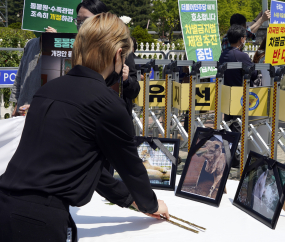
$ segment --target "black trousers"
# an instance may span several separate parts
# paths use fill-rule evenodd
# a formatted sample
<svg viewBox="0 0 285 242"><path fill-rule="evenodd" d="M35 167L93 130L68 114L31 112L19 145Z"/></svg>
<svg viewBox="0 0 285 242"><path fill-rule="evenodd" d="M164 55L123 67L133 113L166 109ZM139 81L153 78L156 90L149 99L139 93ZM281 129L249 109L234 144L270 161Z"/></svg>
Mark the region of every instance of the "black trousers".
<svg viewBox="0 0 285 242"><path fill-rule="evenodd" d="M0 190L0 242L67 242L67 237L68 229L71 228L72 234L72 238L71 242L77 242L77 228L69 212L69 206L61 200L56 197L50 196L44 196L36 194L16 193Z"/></svg>

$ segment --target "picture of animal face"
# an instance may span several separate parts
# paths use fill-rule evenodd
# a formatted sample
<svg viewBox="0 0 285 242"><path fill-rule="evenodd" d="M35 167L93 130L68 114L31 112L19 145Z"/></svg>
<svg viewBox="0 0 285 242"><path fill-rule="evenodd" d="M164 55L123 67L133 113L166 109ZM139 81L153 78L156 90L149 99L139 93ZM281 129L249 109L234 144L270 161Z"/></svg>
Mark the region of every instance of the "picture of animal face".
<svg viewBox="0 0 285 242"><path fill-rule="evenodd" d="M225 156L222 138L221 136L214 136L205 143L196 153L192 158L181 190L185 192L194 193L201 196L204 196L215 199L220 183L222 176L223 178L224 171L226 164L226 156Z"/></svg>
<svg viewBox="0 0 285 242"><path fill-rule="evenodd" d="M268 169L267 165L262 165L264 166L260 166L247 174L246 175L243 181L241 189L239 193L238 200L240 202L251 209L269 219L272 219L278 203L279 198L279 194L278 192L274 174L273 170Z"/></svg>

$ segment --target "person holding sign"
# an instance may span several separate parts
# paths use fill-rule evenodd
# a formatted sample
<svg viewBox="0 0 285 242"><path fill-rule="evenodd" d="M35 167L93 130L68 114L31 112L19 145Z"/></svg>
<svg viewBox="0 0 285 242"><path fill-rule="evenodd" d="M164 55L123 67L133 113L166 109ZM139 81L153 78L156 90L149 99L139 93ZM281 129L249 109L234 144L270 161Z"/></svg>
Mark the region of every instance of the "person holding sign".
<svg viewBox="0 0 285 242"><path fill-rule="evenodd" d="M40 88L41 84L41 32L35 32L35 35L39 38L35 38L28 41L24 48L24 53L22 57L18 71L12 88L10 97L10 101L16 103L12 116L21 116L25 115L27 110L28 110L34 94ZM56 33L57 31L49 26L44 30L49 33Z"/></svg>
<svg viewBox="0 0 285 242"><path fill-rule="evenodd" d="M242 50L245 45L247 37L247 31L243 26L239 25L232 25L228 31L227 36L231 46L224 51L222 53L219 60L220 64L228 62L241 62L249 66L253 65L251 60L247 53L242 52ZM229 69L225 71L224 78L224 84L228 86L243 86L243 77L241 69ZM234 132L241 132L240 125L235 122L230 125L231 130ZM226 121L235 120L241 116L236 116L224 114L224 120ZM239 165L239 161L237 157L234 157L233 166L236 167ZM252 76L251 85L254 79Z"/></svg>
<svg viewBox="0 0 285 242"><path fill-rule="evenodd" d="M77 231L76 226L69 212L69 206L83 206L90 201L93 193L101 181L100 194L104 195L106 199L126 208L132 204L145 214L159 219L161 214L169 219L168 209L165 203L157 198L151 187L147 172L139 156L133 140L132 122L128 115L124 101L115 93L107 87L106 81L113 71L120 73L127 55L133 50L128 27L115 15L110 13L102 13L87 19L81 27L74 43L72 58L72 68L66 75L50 81L39 89L35 94L28 113L20 143L4 174L0 177L0 229L1 241L9 242L16 241L26 242L65 241L69 240L75 242ZM115 179L102 173L104 162L106 158L118 172L124 183L120 183L121 187L103 186L102 180L108 180L110 185ZM120 193L122 185L129 189L129 194L124 201L113 199L113 194Z"/></svg>
<svg viewBox="0 0 285 242"><path fill-rule="evenodd" d="M259 28L262 24L270 19L271 15L269 10L266 10L261 16L261 12L253 21L253 23L250 27L246 27L246 19L243 15L239 14L234 14L231 16L230 23L231 27L233 25L239 25L245 28L246 28L246 35L247 39L250 39L255 40L256 37L255 34L258 30ZM224 51L231 46L227 35L226 34L222 40L222 51Z"/></svg>
<svg viewBox="0 0 285 242"><path fill-rule="evenodd" d="M140 91L140 86L137 80L137 73L136 69L133 55L129 55L126 60L123 69L123 98L126 102L128 113L132 118L132 100L136 98ZM104 12L108 12L106 5L102 2L98 0L85 0L77 6L76 10L77 14L77 18L75 20L75 24L77 25L77 29L79 30L84 21L90 17L92 17L97 14L103 13ZM118 81L118 78L114 72L112 77L110 77L110 81L114 83Z"/></svg>

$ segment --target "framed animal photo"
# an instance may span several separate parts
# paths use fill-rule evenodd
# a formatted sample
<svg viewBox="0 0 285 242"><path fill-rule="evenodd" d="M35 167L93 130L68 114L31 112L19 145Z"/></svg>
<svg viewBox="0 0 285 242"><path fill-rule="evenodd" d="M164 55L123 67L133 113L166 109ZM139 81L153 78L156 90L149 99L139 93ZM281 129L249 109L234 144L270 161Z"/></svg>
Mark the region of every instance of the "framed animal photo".
<svg viewBox="0 0 285 242"><path fill-rule="evenodd" d="M219 206L225 187L228 176L230 171L232 159L236 151L240 136L240 134L223 130L215 130L208 128L203 128L197 127L185 164L176 192L176 196L178 196L215 206Z"/></svg>
<svg viewBox="0 0 285 242"><path fill-rule="evenodd" d="M251 151L249 155L234 199L233 204L269 227L275 229L284 202L285 188L285 165L278 162L267 157L265 157L257 153Z"/></svg>
<svg viewBox="0 0 285 242"><path fill-rule="evenodd" d="M178 139L159 138L145 137L136 137L136 143L139 157L142 159L143 164L147 171L150 181L152 188L170 190L174 190L175 186L177 166L177 161L179 153L179 148L180 140ZM111 168L111 172L116 179L121 180L121 179L117 171Z"/></svg>

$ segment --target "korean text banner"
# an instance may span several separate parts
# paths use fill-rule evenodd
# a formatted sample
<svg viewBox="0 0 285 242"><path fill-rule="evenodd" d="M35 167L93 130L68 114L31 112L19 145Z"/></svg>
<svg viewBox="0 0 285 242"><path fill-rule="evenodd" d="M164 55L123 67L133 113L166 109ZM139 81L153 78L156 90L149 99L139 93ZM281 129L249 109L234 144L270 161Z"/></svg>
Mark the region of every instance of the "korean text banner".
<svg viewBox="0 0 285 242"><path fill-rule="evenodd" d="M76 34L72 33L43 33L42 36L42 55L56 57L72 58L72 53L73 43L75 42Z"/></svg>
<svg viewBox="0 0 285 242"><path fill-rule="evenodd" d="M217 0L206 0L202 1L192 0L179 0L178 5L179 9L181 26L187 57L188 60L201 61L218 61L221 54L221 49L219 31L218 25ZM200 69L201 77L213 76L216 75L216 68L212 67L203 67Z"/></svg>
<svg viewBox="0 0 285 242"><path fill-rule="evenodd" d="M265 59L265 63L271 64L274 65L284 65L285 63L285 24L270 24L267 30L266 49Z"/></svg>
<svg viewBox="0 0 285 242"><path fill-rule="evenodd" d="M46 27L50 26L56 29L58 33L77 33L77 28L73 21L73 18L76 18L76 9L77 5L82 1L80 0L59 0L61 1L55 0L25 0L24 6L23 17L22 29L36 31L40 32L44 32Z"/></svg>
<svg viewBox="0 0 285 242"><path fill-rule="evenodd" d="M272 0L271 3L271 14L270 23L273 24L281 24L285 23L285 4L284 2L276 1Z"/></svg>

